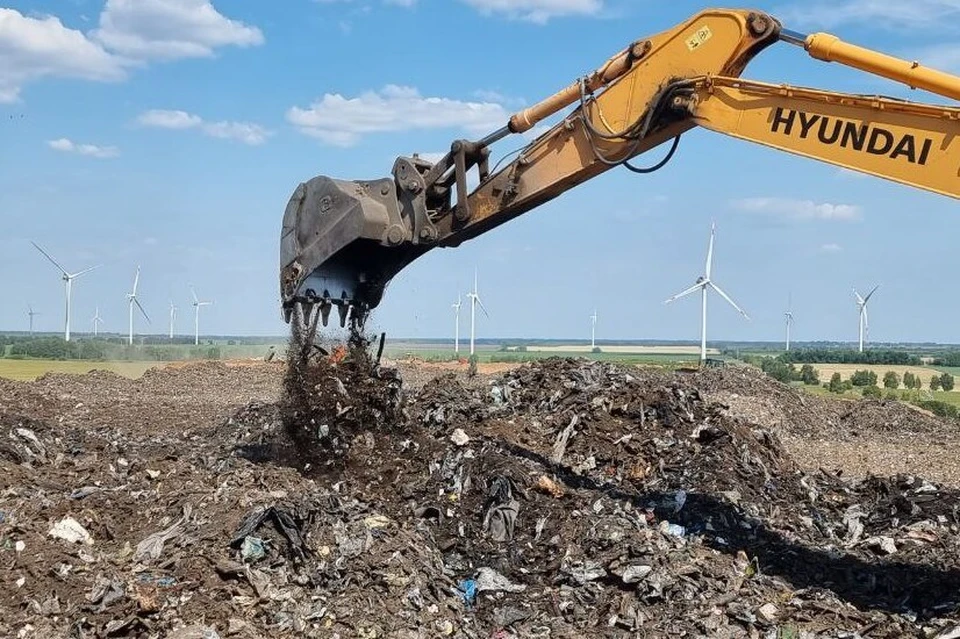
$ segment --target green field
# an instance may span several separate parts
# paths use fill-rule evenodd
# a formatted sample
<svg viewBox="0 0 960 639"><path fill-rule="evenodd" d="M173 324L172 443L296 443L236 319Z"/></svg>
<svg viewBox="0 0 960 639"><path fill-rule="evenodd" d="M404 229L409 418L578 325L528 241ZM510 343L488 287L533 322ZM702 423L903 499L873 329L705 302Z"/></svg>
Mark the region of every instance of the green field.
<svg viewBox="0 0 960 639"><path fill-rule="evenodd" d="M824 397L850 399L862 399L861 388L856 388L850 391L843 393L832 393L821 385L817 386L808 386L800 385L796 386L811 394ZM920 400L935 400L956 406L960 409L960 393L956 392L937 391L933 392L926 390L922 390L919 395ZM896 392L901 400L913 400L917 398L917 394L913 391L907 391L899 388ZM885 399L890 389L881 388Z"/></svg>
<svg viewBox="0 0 960 639"><path fill-rule="evenodd" d="M49 372L76 374L81 374L94 370L102 370L112 372L130 378L138 378L147 370L159 365L164 365L160 362L141 361L129 362L99 362L89 361L23 360L0 359L0 378L4 378L23 381L28 380L33 380Z"/></svg>

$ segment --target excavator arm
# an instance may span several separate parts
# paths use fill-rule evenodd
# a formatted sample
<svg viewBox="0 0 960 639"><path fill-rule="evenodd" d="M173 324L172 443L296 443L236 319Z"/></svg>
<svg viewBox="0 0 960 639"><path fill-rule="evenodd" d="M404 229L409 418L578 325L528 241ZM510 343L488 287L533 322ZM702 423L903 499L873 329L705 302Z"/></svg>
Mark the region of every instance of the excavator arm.
<svg viewBox="0 0 960 639"><path fill-rule="evenodd" d="M518 216L612 168L622 166L641 174L661 167L673 156L681 135L696 126L953 197L960 197L960 144L954 144L960 111L953 107L755 82L739 78L748 63L765 48L780 41L804 47L813 58L840 63L954 99L960 99L960 78L842 42L826 33L806 36L783 29L779 22L763 12L743 10L706 10L670 30L632 43L598 69L543 101L512 116L503 128L478 141L456 140L446 156L434 164L414 156L397 158L391 177L365 181L344 181L320 175L298 186L285 210L281 239L281 305L288 323L299 308L299 321L309 320L313 313L326 325L332 308L338 308L341 324L360 325L380 302L387 284L399 271L434 247L454 247ZM509 135L527 133L541 121L573 105L569 113L499 169L489 167L490 146ZM630 160L668 142L668 151L654 167L638 168ZM475 170L480 184L468 189L468 173Z"/></svg>

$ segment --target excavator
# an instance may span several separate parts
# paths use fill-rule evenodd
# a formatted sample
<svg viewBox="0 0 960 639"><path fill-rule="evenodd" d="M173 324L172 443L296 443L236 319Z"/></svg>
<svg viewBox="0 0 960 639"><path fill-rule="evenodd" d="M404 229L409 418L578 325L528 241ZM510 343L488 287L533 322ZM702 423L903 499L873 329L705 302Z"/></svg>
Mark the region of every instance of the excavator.
<svg viewBox="0 0 960 639"><path fill-rule="evenodd" d="M320 175L298 185L284 212L280 246L281 311L285 320L327 325L333 307L337 307L341 327L361 328L394 276L432 248L457 246L551 200L574 187L618 166L642 175L663 168L675 154L683 133L697 127L948 196L960 198L960 107L754 81L740 77L751 59L778 42L802 48L815 60L844 65L955 101L960 99L960 77L842 41L829 33L802 34L788 29L766 12L737 9L709 9L666 31L631 43L595 70L542 101L512 115L503 127L478 140L455 140L445 156L434 164L416 155L396 158L391 177L352 181ZM509 136L523 134L572 106L559 121L500 166L490 167L491 146ZM635 157L667 144L663 158L647 168L635 165Z"/></svg>

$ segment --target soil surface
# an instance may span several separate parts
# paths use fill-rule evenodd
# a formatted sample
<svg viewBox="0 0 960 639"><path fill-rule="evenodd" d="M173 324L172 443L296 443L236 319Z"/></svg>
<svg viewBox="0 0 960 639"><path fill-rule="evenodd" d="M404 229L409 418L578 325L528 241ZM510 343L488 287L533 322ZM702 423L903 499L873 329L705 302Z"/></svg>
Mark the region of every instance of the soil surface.
<svg viewBox="0 0 960 639"><path fill-rule="evenodd" d="M672 374L570 359L554 359L468 377L465 367L403 364L374 371L325 362L303 372L294 388L284 362L193 364L149 371L138 381L96 372L80 376L48 375L29 383L0 381L0 636L30 638L413 637L836 637L960 637L960 517L957 425L895 403L840 401L803 395L746 367Z"/></svg>

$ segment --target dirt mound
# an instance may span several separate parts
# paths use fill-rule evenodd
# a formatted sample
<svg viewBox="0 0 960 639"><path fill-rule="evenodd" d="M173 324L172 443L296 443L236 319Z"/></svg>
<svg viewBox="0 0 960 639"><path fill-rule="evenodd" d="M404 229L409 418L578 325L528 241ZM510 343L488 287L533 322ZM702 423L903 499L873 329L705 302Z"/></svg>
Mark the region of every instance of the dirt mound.
<svg viewBox="0 0 960 639"><path fill-rule="evenodd" d="M773 428L731 415L728 407L704 399L692 376L643 372L605 364L555 359L525 366L479 384L446 374L402 395L389 379L371 379L356 387L349 366L324 366L306 371L297 421L314 426L340 413L336 473L300 473L298 444L286 436L292 417L279 393L234 405L230 398L269 389L253 374L228 369L216 382L168 372L142 383L157 392L150 428L133 426L123 416L132 405L147 411L150 393L124 395L116 407L100 402L70 423L1 418L0 459L0 636L144 637L573 637L698 636L721 637L947 637L957 617L959 523L956 492L910 476L847 482L831 475L803 473L783 449ZM282 372L271 367L275 392ZM198 405L188 410L171 399Z"/></svg>

